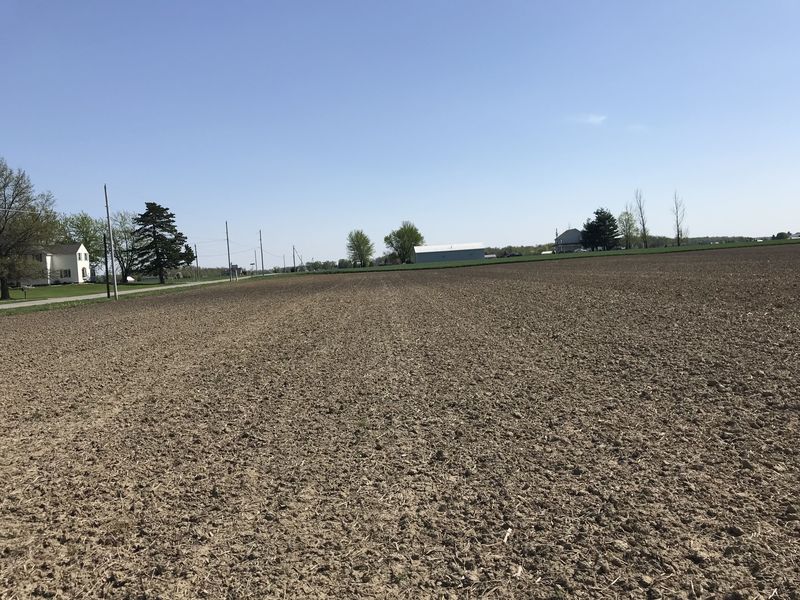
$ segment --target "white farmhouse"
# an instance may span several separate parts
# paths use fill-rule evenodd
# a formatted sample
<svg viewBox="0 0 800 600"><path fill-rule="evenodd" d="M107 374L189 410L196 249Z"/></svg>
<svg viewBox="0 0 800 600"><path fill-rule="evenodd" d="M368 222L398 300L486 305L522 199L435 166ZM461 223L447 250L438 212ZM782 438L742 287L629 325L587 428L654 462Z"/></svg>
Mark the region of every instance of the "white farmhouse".
<svg viewBox="0 0 800 600"><path fill-rule="evenodd" d="M59 283L82 283L90 281L90 264L89 255L85 247L82 243L69 244L45 247L39 252L32 255L35 260L44 264L46 274L45 278L25 281L30 285L45 285Z"/></svg>

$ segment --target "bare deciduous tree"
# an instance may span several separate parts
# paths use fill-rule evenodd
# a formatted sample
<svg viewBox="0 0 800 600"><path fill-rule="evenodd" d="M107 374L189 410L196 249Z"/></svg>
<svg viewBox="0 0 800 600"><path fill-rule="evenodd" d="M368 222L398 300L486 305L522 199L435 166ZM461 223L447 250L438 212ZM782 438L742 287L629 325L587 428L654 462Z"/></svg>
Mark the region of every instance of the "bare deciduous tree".
<svg viewBox="0 0 800 600"><path fill-rule="evenodd" d="M647 227L647 220L645 212L645 201L641 190L637 188L634 193L634 197L636 216L639 226L639 234L644 248L648 248L649 238L649 231Z"/></svg>
<svg viewBox="0 0 800 600"><path fill-rule="evenodd" d="M684 224L685 218L685 203L676 190L673 196L673 202L671 211L673 216L673 221L676 244L679 246L685 241L686 235L686 229Z"/></svg>
<svg viewBox="0 0 800 600"><path fill-rule="evenodd" d="M51 241L57 229L57 215L53 209L54 201L50 193L36 193L28 175L21 169L14 170L0 157L0 300L10 300L10 283L15 280L32 276L34 272L42 271L41 265L36 265L33 256L41 252L41 246Z"/></svg>
<svg viewBox="0 0 800 600"><path fill-rule="evenodd" d="M623 211L618 218L619 229L626 249L632 248L639 233L639 231L634 213L634 210L630 203L626 203Z"/></svg>

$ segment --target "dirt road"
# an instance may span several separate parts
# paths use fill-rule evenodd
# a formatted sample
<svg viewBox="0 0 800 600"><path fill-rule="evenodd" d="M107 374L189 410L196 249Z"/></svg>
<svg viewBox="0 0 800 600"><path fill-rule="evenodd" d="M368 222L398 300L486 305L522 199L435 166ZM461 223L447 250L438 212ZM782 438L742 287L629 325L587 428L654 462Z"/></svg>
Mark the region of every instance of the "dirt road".
<svg viewBox="0 0 800 600"><path fill-rule="evenodd" d="M0 310L7 309L17 309L44 305L66 303L81 301L106 299L108 297L106 293L97 293L80 295L48 298L36 300L6 301L0 304ZM196 281L178 284L171 284L154 287L141 286L133 288L126 286L119 289L117 295L122 296L133 294L150 293L186 287L201 286L214 284L225 283L225 281L215 280L209 281ZM250 277L243 277L239 279L245 280Z"/></svg>
<svg viewBox="0 0 800 600"><path fill-rule="evenodd" d="M352 597L643 598L800 598L800 382L800 251L790 246L668 255L545 262L463 269L284 278L0 319L0 598L213 598Z"/></svg>

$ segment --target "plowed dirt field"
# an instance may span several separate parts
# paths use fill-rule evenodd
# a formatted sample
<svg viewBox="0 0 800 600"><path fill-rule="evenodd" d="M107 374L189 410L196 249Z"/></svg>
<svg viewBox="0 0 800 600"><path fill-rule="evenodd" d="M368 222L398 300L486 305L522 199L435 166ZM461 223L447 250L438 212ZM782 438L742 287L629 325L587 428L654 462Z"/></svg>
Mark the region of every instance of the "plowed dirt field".
<svg viewBox="0 0 800 600"><path fill-rule="evenodd" d="M457 597L538 598L800 598L800 246L583 259L459 269L284 278L0 318L0 598L109 598Z"/></svg>

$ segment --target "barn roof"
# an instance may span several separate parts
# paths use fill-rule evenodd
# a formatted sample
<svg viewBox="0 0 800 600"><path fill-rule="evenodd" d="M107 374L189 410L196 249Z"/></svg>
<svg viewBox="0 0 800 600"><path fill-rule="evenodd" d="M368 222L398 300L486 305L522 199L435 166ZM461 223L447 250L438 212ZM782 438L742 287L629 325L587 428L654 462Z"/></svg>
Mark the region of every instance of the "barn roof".
<svg viewBox="0 0 800 600"><path fill-rule="evenodd" d="M433 245L415 246L414 250L416 254L435 252L468 250L483 250L487 247L482 242L477 242L475 243L465 243L449 244Z"/></svg>
<svg viewBox="0 0 800 600"><path fill-rule="evenodd" d="M581 231L574 228L572 228L565 231L559 235L555 239L556 243L580 243L581 235Z"/></svg>

